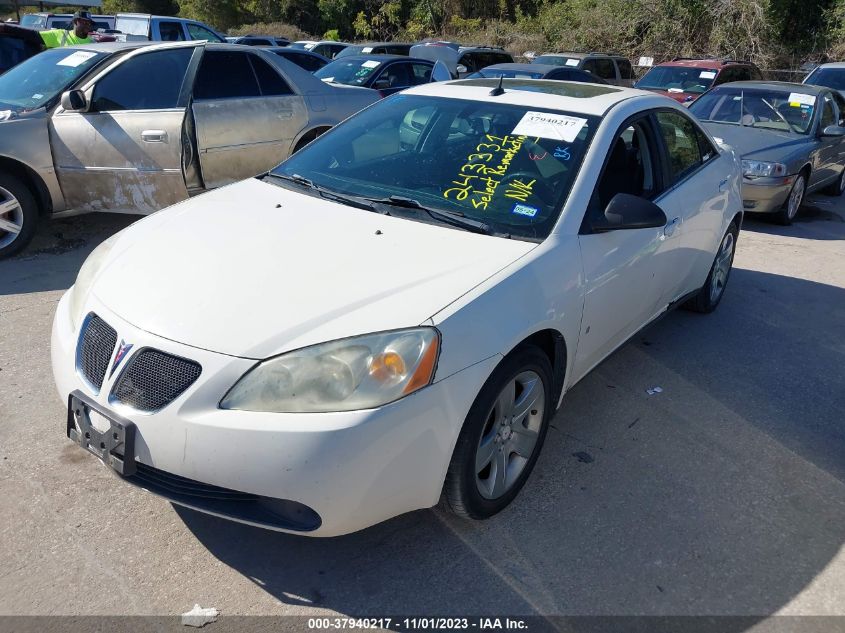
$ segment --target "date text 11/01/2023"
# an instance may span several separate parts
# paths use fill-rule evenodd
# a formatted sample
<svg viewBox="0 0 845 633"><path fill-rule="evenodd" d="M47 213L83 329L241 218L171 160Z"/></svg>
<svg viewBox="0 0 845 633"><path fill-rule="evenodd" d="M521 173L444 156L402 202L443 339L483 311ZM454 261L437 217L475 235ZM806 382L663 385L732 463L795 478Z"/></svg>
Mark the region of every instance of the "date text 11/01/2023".
<svg viewBox="0 0 845 633"><path fill-rule="evenodd" d="M500 631L511 630L528 630L528 624L525 619L504 617L403 617L399 618L383 617L356 618L351 617L319 617L308 619L308 630L335 630L342 629L351 630L362 629L371 630L375 629L406 630L474 630Z"/></svg>

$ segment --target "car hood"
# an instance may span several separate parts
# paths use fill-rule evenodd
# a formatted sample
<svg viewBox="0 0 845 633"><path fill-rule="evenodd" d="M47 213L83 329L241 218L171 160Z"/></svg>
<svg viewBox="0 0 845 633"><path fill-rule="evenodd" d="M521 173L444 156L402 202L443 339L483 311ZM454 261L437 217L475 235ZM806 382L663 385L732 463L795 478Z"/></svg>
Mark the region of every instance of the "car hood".
<svg viewBox="0 0 845 633"><path fill-rule="evenodd" d="M204 194L136 223L121 233L91 290L98 300L128 323L156 335L207 350L246 358L262 358L307 345L367 333L419 325L457 298L537 246L533 243L490 236L377 214L306 195L253 179Z"/></svg>
<svg viewBox="0 0 845 633"><path fill-rule="evenodd" d="M812 137L771 130L731 124L708 122L704 121L702 125L715 137L722 138L733 147L742 158L752 158L762 160L778 161L783 159L801 146L810 143Z"/></svg>

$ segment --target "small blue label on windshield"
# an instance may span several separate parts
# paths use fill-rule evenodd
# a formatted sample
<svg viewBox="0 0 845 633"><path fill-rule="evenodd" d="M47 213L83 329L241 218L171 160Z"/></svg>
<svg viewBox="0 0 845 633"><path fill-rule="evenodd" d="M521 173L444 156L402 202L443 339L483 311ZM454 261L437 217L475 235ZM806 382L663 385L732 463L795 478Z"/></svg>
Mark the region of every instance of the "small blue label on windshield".
<svg viewBox="0 0 845 633"><path fill-rule="evenodd" d="M511 213L525 216L530 217L535 217L539 210L538 208L528 205L520 203L515 203L512 208Z"/></svg>

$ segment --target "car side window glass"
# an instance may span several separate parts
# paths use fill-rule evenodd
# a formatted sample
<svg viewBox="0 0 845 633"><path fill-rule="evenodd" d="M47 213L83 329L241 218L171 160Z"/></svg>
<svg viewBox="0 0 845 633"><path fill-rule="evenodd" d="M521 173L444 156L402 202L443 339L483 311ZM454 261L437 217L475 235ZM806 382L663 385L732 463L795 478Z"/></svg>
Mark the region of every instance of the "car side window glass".
<svg viewBox="0 0 845 633"><path fill-rule="evenodd" d="M213 42L222 42L221 38L208 29L198 24L191 23L187 23L187 28L192 40L207 40ZM253 40L257 44L251 44L249 45L265 44L260 40Z"/></svg>
<svg viewBox="0 0 845 633"><path fill-rule="evenodd" d="M845 127L845 99L837 92L831 93L838 110L839 115L838 119L838 125Z"/></svg>
<svg viewBox="0 0 845 633"><path fill-rule="evenodd" d="M713 86L722 84L730 82L735 80L735 76L733 73L731 68L725 68L717 73L716 77L713 82Z"/></svg>
<svg viewBox="0 0 845 633"><path fill-rule="evenodd" d="M408 65L403 63L394 63L387 66L382 72L380 76L376 79L374 83L378 83L387 81L387 88L394 88L407 87L411 85L408 70Z"/></svg>
<svg viewBox="0 0 845 633"><path fill-rule="evenodd" d="M162 50L138 55L127 60L113 69L96 83L92 98L92 110L97 111L142 110L177 108L184 78L193 52L193 47L174 50ZM155 82L150 82L149 78L155 76Z"/></svg>
<svg viewBox="0 0 845 633"><path fill-rule="evenodd" d="M293 61L306 70L313 72L319 69L324 65L321 59L315 56L300 54L290 55L291 61Z"/></svg>
<svg viewBox="0 0 845 633"><path fill-rule="evenodd" d="M278 72L267 63L256 55L250 55L250 60L258 80L262 96L277 96L294 94L285 80L280 76Z"/></svg>
<svg viewBox="0 0 845 633"><path fill-rule="evenodd" d="M459 59L458 65L463 65L467 68L467 72L474 72L478 70L475 60L473 56L469 54L465 54Z"/></svg>
<svg viewBox="0 0 845 633"><path fill-rule="evenodd" d="M703 163L698 136L698 132L693 122L683 115L675 112L668 112L664 111L656 114L661 134L667 149L670 170L673 184L681 180Z"/></svg>
<svg viewBox="0 0 845 633"><path fill-rule="evenodd" d="M606 80L616 80L616 71L612 60L608 58L599 58L597 59L589 59L585 61L583 69L588 71Z"/></svg>
<svg viewBox="0 0 845 633"><path fill-rule="evenodd" d="M626 59L617 59L616 61L619 71L621 79L633 79L634 77L632 66L630 62Z"/></svg>
<svg viewBox="0 0 845 633"><path fill-rule="evenodd" d="M181 23L175 22L159 22L159 30L162 41L184 41L186 38Z"/></svg>
<svg viewBox="0 0 845 633"><path fill-rule="evenodd" d="M261 96L259 86L246 53L238 51L211 51L207 50L204 54L198 71L194 89L194 99L200 100L256 97Z"/></svg>
<svg viewBox="0 0 845 633"><path fill-rule="evenodd" d="M613 142L601 176L590 204L589 217L597 217L603 214L605 209L616 194L624 193L652 200L659 192L657 172L659 163L656 159L656 150L647 117L643 117L633 122L624 129Z"/></svg>
<svg viewBox="0 0 845 633"><path fill-rule="evenodd" d="M418 85L430 82L433 67L427 64L413 63L411 66L411 73L412 85Z"/></svg>
<svg viewBox="0 0 845 633"><path fill-rule="evenodd" d="M838 119L835 106L834 105L832 97L826 94L823 98L823 106L820 126L823 130L825 127L838 124Z"/></svg>

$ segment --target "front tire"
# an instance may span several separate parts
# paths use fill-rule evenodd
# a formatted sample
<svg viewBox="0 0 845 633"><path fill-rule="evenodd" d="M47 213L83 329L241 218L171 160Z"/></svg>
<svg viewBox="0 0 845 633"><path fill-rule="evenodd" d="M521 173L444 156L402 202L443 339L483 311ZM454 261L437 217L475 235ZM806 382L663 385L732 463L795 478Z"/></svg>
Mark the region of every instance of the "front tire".
<svg viewBox="0 0 845 633"><path fill-rule="evenodd" d="M526 345L507 356L484 384L466 418L456 445L444 483L443 498L446 506L457 515L474 519L486 519L504 509L516 496L527 480L538 458L554 408L552 400L552 368L547 355L534 345Z"/></svg>
<svg viewBox="0 0 845 633"><path fill-rule="evenodd" d="M712 313L719 304L726 288L732 267L738 235L738 229L735 223L731 222L721 242L712 266L705 283L699 291L682 306L689 310L701 313Z"/></svg>
<svg viewBox="0 0 845 633"><path fill-rule="evenodd" d="M38 221L38 208L34 197L28 187L12 174L0 173L0 260L9 257L19 252L30 243L35 234Z"/></svg>
<svg viewBox="0 0 845 633"><path fill-rule="evenodd" d="M807 175L803 172L797 176L787 199L774 217L775 221L779 224L786 226L790 225L798 213L803 201L806 191Z"/></svg>

